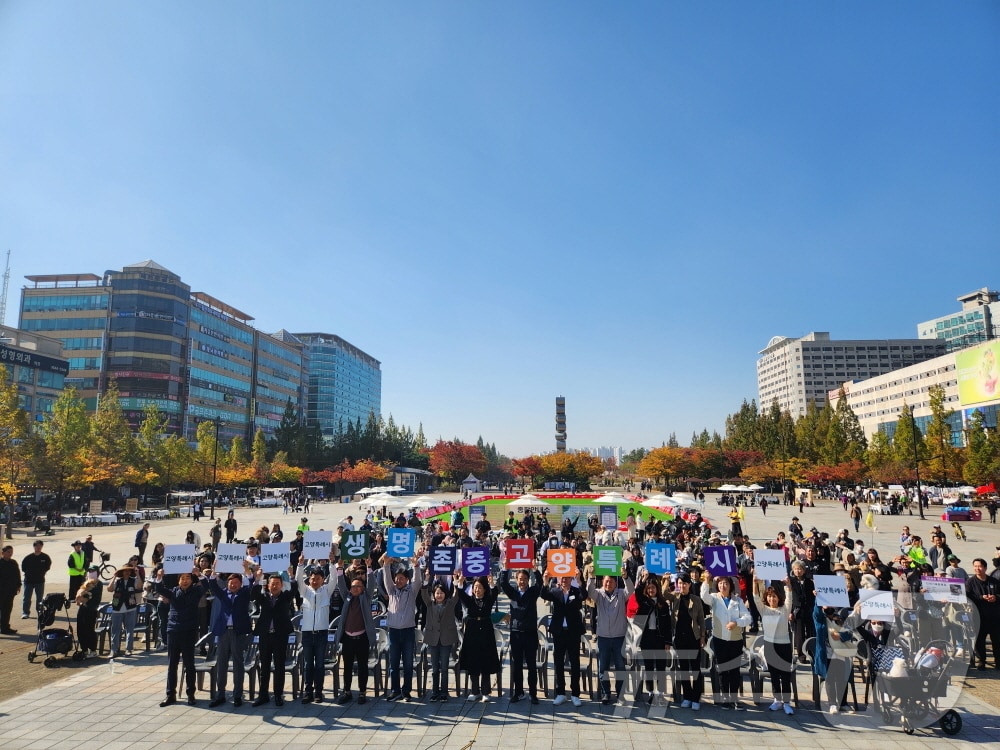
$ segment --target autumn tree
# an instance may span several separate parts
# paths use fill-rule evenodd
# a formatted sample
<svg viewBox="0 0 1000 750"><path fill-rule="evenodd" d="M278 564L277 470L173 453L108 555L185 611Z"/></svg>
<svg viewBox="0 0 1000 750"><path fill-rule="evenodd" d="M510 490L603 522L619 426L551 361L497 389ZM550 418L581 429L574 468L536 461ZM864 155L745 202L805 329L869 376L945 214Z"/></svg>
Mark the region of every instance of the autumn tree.
<svg viewBox="0 0 1000 750"><path fill-rule="evenodd" d="M460 484L469 474L482 475L486 468L486 458L477 446L465 444L457 439L450 441L439 440L430 450L430 469L434 474L447 479L454 484Z"/></svg>
<svg viewBox="0 0 1000 750"><path fill-rule="evenodd" d="M978 409L973 412L968 421L966 432L967 452L963 475L966 481L975 487L992 483L996 486L1000 476L1000 432L996 429L986 430L984 414Z"/></svg>
<svg viewBox="0 0 1000 750"><path fill-rule="evenodd" d="M513 459L511 463L511 470L514 476L519 478L527 484L529 488L533 486L536 478L542 474L542 466L538 456L528 456L523 458Z"/></svg>
<svg viewBox="0 0 1000 750"><path fill-rule="evenodd" d="M946 407L946 393L941 385L930 386L928 393L931 416L924 442L929 456L926 460L922 469L928 479L935 482L955 481L961 477L961 451L953 446L951 421L956 412Z"/></svg>
<svg viewBox="0 0 1000 750"><path fill-rule="evenodd" d="M27 451L28 447L29 425L27 413L19 406L17 385L8 380L6 366L0 365L0 500L5 505L12 505L19 495L21 485L28 475L29 463Z"/></svg>
<svg viewBox="0 0 1000 750"><path fill-rule="evenodd" d="M134 469L136 465L136 449L130 426L124 417L120 403L116 381L111 379L98 404L97 410L91 417L89 438L81 453L84 466L85 483L105 486L108 490L119 487L135 478Z"/></svg>

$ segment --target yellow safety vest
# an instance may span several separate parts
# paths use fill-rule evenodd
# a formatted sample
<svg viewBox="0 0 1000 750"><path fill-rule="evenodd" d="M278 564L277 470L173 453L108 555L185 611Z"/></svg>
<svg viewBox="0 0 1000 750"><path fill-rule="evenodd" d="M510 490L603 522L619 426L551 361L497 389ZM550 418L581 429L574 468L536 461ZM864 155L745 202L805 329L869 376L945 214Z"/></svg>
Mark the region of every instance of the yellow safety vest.
<svg viewBox="0 0 1000 750"><path fill-rule="evenodd" d="M71 565L68 570L68 574L71 576L84 576L86 572L85 565L85 557L83 551L79 552L74 552L70 554Z"/></svg>

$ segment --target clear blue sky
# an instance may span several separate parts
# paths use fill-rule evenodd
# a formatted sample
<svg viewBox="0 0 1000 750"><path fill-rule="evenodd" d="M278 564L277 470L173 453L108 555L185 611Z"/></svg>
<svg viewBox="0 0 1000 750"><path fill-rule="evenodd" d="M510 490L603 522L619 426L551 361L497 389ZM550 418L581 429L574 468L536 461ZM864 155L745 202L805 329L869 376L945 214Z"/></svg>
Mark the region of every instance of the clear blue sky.
<svg viewBox="0 0 1000 750"><path fill-rule="evenodd" d="M674 431L684 445L694 430L723 428L724 417L756 394L754 359L771 337L826 329L836 338L915 337L917 322L956 310L958 294L1000 283L1000 3L784 3L688 2L403 3L137 2L49 3L0 2L0 249L13 251L7 323L14 323L24 274L103 271L151 258L177 273L188 283L254 315L261 330L324 330L341 335L383 362L383 413L434 438L485 439L512 457L554 448L554 397L567 397L569 446L659 446Z"/></svg>

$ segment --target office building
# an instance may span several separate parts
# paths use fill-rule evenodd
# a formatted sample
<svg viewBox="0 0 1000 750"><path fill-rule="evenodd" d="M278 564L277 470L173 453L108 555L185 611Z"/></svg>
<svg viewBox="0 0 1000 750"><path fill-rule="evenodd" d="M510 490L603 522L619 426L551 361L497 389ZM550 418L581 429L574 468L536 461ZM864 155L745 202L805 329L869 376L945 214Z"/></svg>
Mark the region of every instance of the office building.
<svg viewBox="0 0 1000 750"><path fill-rule="evenodd" d="M1000 292L983 288L956 298L961 305L961 311L920 323L917 327L919 339L944 339L948 352L955 351L988 341L1000 338Z"/></svg>
<svg viewBox="0 0 1000 750"><path fill-rule="evenodd" d="M0 364L6 368L8 380L17 386L18 406L27 412L32 423L43 421L52 411L53 405L63 391L65 377L69 371L69 363L63 355L61 343L57 340L0 325Z"/></svg>
<svg viewBox="0 0 1000 750"><path fill-rule="evenodd" d="M796 419L806 413L807 406L811 403L820 408L825 404L828 392L837 388L846 381L867 379L943 355L946 347L945 341L918 339L869 340L832 340L828 332L813 332L798 339L776 336L770 340L757 361L758 403L761 409L767 409L775 398L783 411L787 410Z"/></svg>
<svg viewBox="0 0 1000 750"><path fill-rule="evenodd" d="M859 381L842 384L849 404L868 438L880 431L892 438L904 404L911 409L917 427L925 434L931 418L929 391L935 385L943 387L946 409L955 411L950 420L953 445L963 445L964 431L974 411L982 412L987 427L996 428L1000 411L1000 341L992 341L947 354L885 374ZM839 388L830 392L831 403L836 406Z"/></svg>
<svg viewBox="0 0 1000 750"><path fill-rule="evenodd" d="M307 421L318 424L325 440L329 441L341 430L346 430L349 423L360 423L364 426L370 414L381 416L381 370L379 361L337 335L314 332L290 334L304 346L306 379L305 417Z"/></svg>
<svg viewBox="0 0 1000 750"><path fill-rule="evenodd" d="M298 410L302 377L302 346L255 330L250 316L204 292L194 292L173 272L150 260L103 274L62 274L26 276L33 285L22 289L20 325L26 331L41 333L61 341L70 367L64 383L76 387L90 410L96 409L97 400L112 378L116 381L124 414L135 429L140 424L146 408L153 403L168 419L167 430L193 441L199 421L218 420L220 439L227 441L238 436L249 442L259 427L269 436L279 424L289 399Z"/></svg>

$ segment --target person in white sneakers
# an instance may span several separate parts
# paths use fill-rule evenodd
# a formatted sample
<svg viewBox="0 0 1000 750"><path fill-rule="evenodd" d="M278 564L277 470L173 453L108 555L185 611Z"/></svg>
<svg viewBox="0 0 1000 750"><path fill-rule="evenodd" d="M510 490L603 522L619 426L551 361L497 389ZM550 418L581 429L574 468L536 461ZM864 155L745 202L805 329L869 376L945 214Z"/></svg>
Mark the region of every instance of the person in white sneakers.
<svg viewBox="0 0 1000 750"><path fill-rule="evenodd" d="M677 656L677 677L682 699L680 706L697 711L700 707L700 701L704 686L704 679L700 669L701 654L705 644L705 613L703 604L700 598L691 592L693 584L690 573L684 572L677 578L675 592L664 592L664 598L671 603L673 640L674 650Z"/></svg>
<svg viewBox="0 0 1000 750"><path fill-rule="evenodd" d="M565 665L568 660L570 668L570 699L575 707L581 706L580 689L580 668L581 640L585 630L582 614L582 608L586 597L576 578L571 577L561 577L558 587L543 586L539 597L552 603L552 614L550 619L549 630L553 643L554 689L554 705L561 705L566 702Z"/></svg>
<svg viewBox="0 0 1000 750"><path fill-rule="evenodd" d="M786 588L779 589L774 585L764 588L764 583L754 575L753 584L753 595L762 622L763 655L771 680L773 695L773 701L770 707L771 712L782 710L791 716L794 712L791 702L792 690L792 644L789 626L791 613L791 598Z"/></svg>

